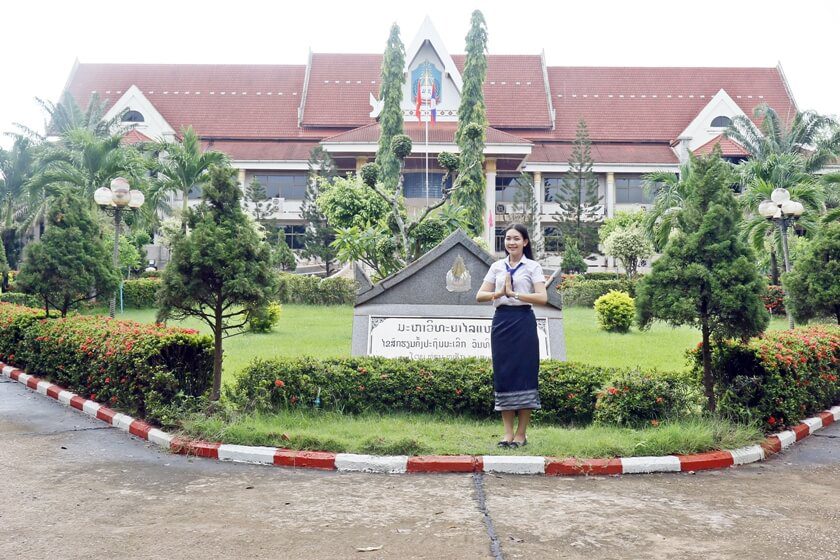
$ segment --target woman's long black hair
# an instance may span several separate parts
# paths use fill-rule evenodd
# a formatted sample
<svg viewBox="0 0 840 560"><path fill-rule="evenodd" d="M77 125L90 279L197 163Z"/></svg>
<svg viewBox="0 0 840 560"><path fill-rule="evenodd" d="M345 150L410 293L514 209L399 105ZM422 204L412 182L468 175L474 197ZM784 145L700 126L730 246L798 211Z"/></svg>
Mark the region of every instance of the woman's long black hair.
<svg viewBox="0 0 840 560"><path fill-rule="evenodd" d="M523 247L523 255L529 259L533 260L533 254L531 246L531 242L527 228L521 224L516 223L509 225L504 231L502 236L506 236L507 232L512 229L517 231L522 235L523 239L527 241L527 244ZM508 254L506 247L505 249L505 253Z"/></svg>

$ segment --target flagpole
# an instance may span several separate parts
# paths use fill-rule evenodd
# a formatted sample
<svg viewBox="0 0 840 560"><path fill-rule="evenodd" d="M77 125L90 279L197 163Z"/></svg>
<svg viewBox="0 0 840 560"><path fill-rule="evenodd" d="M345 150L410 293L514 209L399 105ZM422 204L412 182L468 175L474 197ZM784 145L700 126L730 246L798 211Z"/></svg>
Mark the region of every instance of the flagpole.
<svg viewBox="0 0 840 560"><path fill-rule="evenodd" d="M425 121L425 183L426 205L427 207L429 204L429 136L428 138L429 130L429 124L430 114Z"/></svg>

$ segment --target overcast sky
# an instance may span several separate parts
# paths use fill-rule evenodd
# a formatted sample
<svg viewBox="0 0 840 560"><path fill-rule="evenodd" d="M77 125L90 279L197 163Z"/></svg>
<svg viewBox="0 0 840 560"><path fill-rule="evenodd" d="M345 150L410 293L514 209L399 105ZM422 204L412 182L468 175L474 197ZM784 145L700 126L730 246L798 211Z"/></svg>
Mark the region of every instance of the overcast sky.
<svg viewBox="0 0 840 560"><path fill-rule="evenodd" d="M214 63L266 63L305 64L309 47L316 52L383 52L391 23L400 25L404 44L410 44L424 17L429 14L450 53L462 53L472 9L481 8L487 21L490 54L537 54L544 50L549 66L775 66L780 60L800 109L812 109L829 114L840 115L840 78L837 41L840 2L815 0L782 1L704 0L693 2L635 0L610 2L601 0L551 1L411 1L391 2L314 0L290 3L243 0L229 1L146 0L142 2L25 0L4 3L0 27L3 49L3 68L0 74L0 131L12 130L14 121L42 130L44 117L33 98L58 99L75 59L85 62ZM10 140L3 136L0 145L8 147Z"/></svg>

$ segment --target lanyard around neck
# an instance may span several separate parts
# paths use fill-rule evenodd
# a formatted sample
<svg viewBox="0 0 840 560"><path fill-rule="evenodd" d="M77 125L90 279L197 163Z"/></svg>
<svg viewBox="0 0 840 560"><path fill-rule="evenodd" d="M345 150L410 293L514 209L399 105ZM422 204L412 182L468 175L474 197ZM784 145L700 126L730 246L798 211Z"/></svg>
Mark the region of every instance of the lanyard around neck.
<svg viewBox="0 0 840 560"><path fill-rule="evenodd" d="M514 286L514 276L517 271L524 265L524 261L520 261L518 265L513 268L505 261L505 266L507 271L510 275L511 279L511 288L515 287Z"/></svg>

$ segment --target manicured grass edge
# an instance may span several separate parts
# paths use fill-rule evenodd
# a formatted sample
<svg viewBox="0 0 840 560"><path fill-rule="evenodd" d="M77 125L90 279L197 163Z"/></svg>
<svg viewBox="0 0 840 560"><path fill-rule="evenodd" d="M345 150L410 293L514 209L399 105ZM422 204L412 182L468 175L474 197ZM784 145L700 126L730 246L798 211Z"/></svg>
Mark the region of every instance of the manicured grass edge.
<svg viewBox="0 0 840 560"><path fill-rule="evenodd" d="M820 429L840 420L840 405L803 421L791 429L770 436L761 443L743 448L684 456L642 457L582 460L532 456L380 456L295 450L267 447L251 447L185 439L162 431L145 422L117 412L1 362L3 375L53 399L175 453L222 460L301 468L384 473L490 472L516 474L573 475L610 475L661 472L684 472L723 468L760 461L787 448Z"/></svg>

